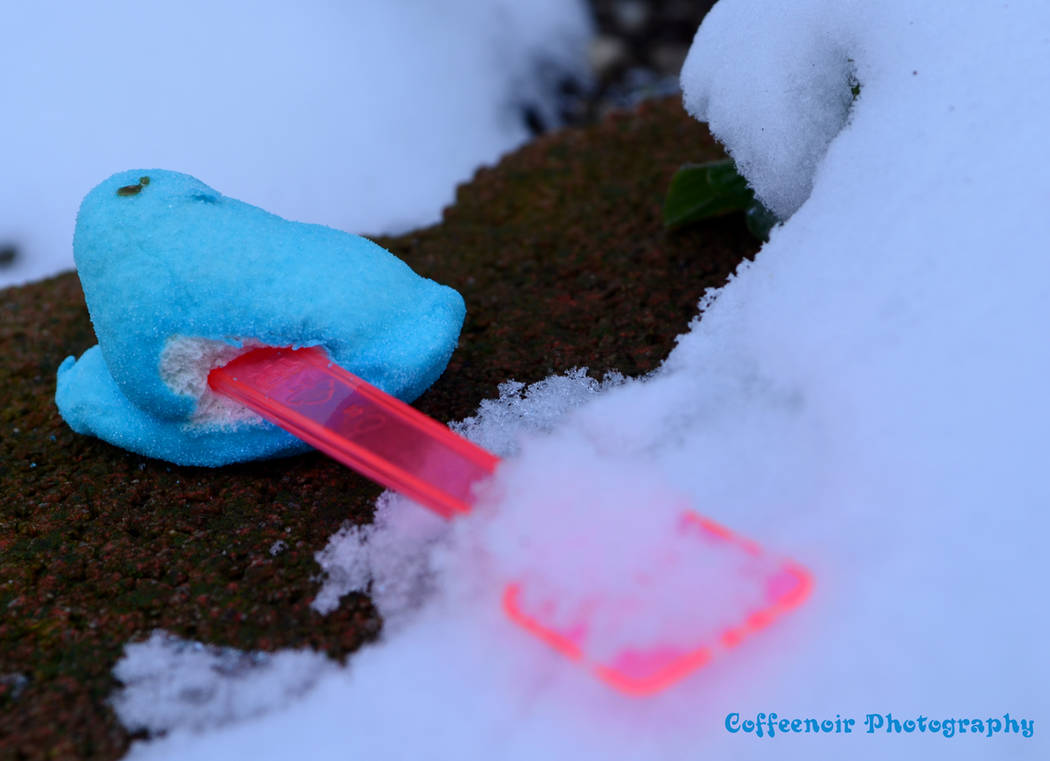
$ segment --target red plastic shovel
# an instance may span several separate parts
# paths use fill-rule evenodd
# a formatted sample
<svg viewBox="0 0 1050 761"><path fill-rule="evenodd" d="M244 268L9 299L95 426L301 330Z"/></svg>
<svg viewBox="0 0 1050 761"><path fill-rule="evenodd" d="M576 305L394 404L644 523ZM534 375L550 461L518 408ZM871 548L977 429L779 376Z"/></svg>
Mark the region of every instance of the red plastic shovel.
<svg viewBox="0 0 1050 761"><path fill-rule="evenodd" d="M492 474L501 460L441 424L331 362L320 347L296 349L267 347L250 351L209 373L208 384L215 392L233 398L280 427L383 486L397 491L448 519L471 510L473 485ZM718 651L732 648L805 600L813 584L810 574L798 564L788 561L777 564L763 578L755 579L762 604L753 608L740 620L726 620L716 626L717 635L699 634L690 646L625 646L611 658L594 657L586 651L587 620L576 621L570 626L552 623L548 617L555 606L538 600L527 606L520 583L507 584L501 601L508 618L567 657L586 666L602 680L624 692L641 696L662 690L710 661ZM743 560L764 556L757 544L688 509L682 515L677 529L696 543L696 551L736 552ZM702 599L682 604L701 605Z"/></svg>

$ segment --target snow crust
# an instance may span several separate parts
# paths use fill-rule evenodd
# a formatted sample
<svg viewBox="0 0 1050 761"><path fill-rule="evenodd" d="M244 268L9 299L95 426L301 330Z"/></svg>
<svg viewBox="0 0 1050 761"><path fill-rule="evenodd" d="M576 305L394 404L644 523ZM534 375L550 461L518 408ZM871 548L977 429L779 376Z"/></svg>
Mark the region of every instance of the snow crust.
<svg viewBox="0 0 1050 761"><path fill-rule="evenodd" d="M143 730L160 733L178 729L201 730L264 714L311 690L317 681L339 667L322 654L306 651L288 651L276 654L247 653L231 648L208 647L157 631L147 640L129 647L134 656L121 659L114 669L114 676L128 687L116 694L112 704L126 727L133 732Z"/></svg>
<svg viewBox="0 0 1050 761"><path fill-rule="evenodd" d="M725 288L704 298L705 311L654 376L615 385L560 416L547 432L529 432L481 493L474 515L425 531L426 586L416 602L400 592L386 603L409 613L340 672L282 711L199 735L178 729L159 741L133 745L130 758L337 758L808 759L1046 758L1050 749L1043 723L1050 709L1050 660L1045 656L1048 501L1047 463L1050 265L1040 238L1049 190L1050 6L1024 0L1010 4L722 0L702 27L683 73L688 108L707 117L764 199L789 219ZM602 597L629 579L638 557L665 539L652 528L677 493L718 522L806 565L816 578L813 596L796 612L666 692L643 701L616 694L504 618L497 595L507 576L540 572L570 591ZM329 570L361 563L356 580L419 573L411 540L394 559L405 529L380 522L368 542L386 542L383 553L359 555L360 535L346 530L321 556ZM1034 721L1034 733L865 732L865 715L889 713L898 719L985 720L1005 714ZM772 712L783 718L855 719L853 733L766 735L726 731L727 716ZM522 414L499 422L507 439L529 426ZM682 619L675 610L650 635L673 636ZM855 102L847 86L851 70L862 88Z"/></svg>
<svg viewBox="0 0 1050 761"><path fill-rule="evenodd" d="M590 22L582 0L461 0L328 3L321 0L212 3L196 0L158 6L119 0L82 4L45 0L4 7L5 42L0 48L0 100L7 117L0 122L0 245L17 245L17 263L0 271L0 286L39 278L73 266L71 239L79 200L103 177L134 166L162 166L189 173L233 196L290 219L323 224L356 233L396 232L436 222L459 182L528 138L518 107L530 103L548 124L556 124L556 79L567 74L585 79Z"/></svg>

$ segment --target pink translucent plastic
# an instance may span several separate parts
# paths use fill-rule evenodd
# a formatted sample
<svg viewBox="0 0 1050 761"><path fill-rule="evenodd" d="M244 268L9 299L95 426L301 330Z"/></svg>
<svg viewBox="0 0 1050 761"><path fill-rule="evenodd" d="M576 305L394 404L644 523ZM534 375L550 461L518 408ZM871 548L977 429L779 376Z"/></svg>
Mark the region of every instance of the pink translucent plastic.
<svg viewBox="0 0 1050 761"><path fill-rule="evenodd" d="M530 611L523 609L521 585L511 584L504 589L503 606L509 618L566 657L589 669L601 680L626 694L643 696L662 691L710 662L717 654L730 650L803 602L811 592L813 582L808 570L793 562L781 562L765 579L755 579L764 601L740 620L726 619L717 627L715 635L700 636L689 646L624 647L612 658L604 661L591 658L585 648L588 627L585 620L570 628L558 628L542 622L556 606L540 602ZM676 530L696 543L696 552L702 552L713 544L745 556L762 557L764 553L756 543L739 535L691 510L684 510ZM683 599L679 603L684 606L703 604L701 600Z"/></svg>
<svg viewBox="0 0 1050 761"><path fill-rule="evenodd" d="M500 459L437 422L331 362L321 348L307 348L259 348L242 355L209 373L208 383L214 391L237 400L279 426L382 485L398 491L447 518L471 510L474 484L492 474ZM806 569L786 560L766 579L755 579L766 601L740 621L723 621L716 637L699 638L692 647L625 648L609 661L592 660L586 651L587 625L585 620L569 628L544 623L556 606L538 601L527 611L519 583L507 584L501 602L509 619L566 657L589 669L602 681L629 695L646 695L658 692L708 663L718 652L729 650L803 602L811 592L812 578ZM677 530L696 541L698 553L711 543L754 557L764 555L759 545L690 510L684 510ZM697 600L681 600L682 606L703 604Z"/></svg>
<svg viewBox="0 0 1050 761"><path fill-rule="evenodd" d="M471 488L475 482L491 475L500 459L458 435L436 421L331 362L321 348L313 347L296 350L270 347L253 350L210 372L208 382L213 390L237 400L304 441L387 488L398 491L447 518L469 511L472 501Z"/></svg>

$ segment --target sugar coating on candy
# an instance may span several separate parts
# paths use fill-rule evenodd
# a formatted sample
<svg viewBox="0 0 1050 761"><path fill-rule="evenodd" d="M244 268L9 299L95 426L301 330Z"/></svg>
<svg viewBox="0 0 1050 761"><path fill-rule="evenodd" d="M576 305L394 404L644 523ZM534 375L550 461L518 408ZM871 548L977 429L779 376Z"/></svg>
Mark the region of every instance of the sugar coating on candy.
<svg viewBox="0 0 1050 761"><path fill-rule="evenodd" d="M211 466L302 451L310 447L248 411L210 391L205 378L212 369L257 346L322 346L336 363L405 401L412 401L442 373L454 349L465 314L463 298L453 289L417 275L402 261L369 240L319 225L291 222L246 203L226 197L191 176L165 170L136 170L115 174L92 190L81 204L74 237L74 257L99 344L77 360L69 356L59 368L56 404L71 428L141 454L181 464Z"/></svg>

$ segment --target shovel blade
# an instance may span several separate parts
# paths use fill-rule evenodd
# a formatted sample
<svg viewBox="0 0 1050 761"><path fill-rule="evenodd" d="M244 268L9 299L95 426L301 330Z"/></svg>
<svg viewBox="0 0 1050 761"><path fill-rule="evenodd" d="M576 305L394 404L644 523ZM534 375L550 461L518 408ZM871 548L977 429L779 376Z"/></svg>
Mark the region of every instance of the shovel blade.
<svg viewBox="0 0 1050 761"><path fill-rule="evenodd" d="M736 555L743 561L760 561L768 570L757 577L750 573L739 579L744 597L754 602L743 612L714 612L692 637L686 632L674 632L674 644L633 644L629 641L620 643L612 657L589 653L587 613L583 613L567 626L556 602L550 599L528 600L520 584L507 585L502 600L504 611L511 620L567 658L590 670L605 683L628 695L645 696L660 692L705 666L720 654L732 649L802 603L810 594L813 583L810 573L794 561L777 562L764 553L758 544L691 510L681 512L677 530L695 544L697 554L717 551L724 556ZM681 605L703 605L704 600L683 600Z"/></svg>

